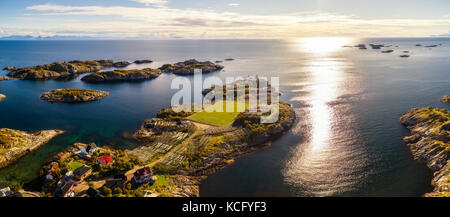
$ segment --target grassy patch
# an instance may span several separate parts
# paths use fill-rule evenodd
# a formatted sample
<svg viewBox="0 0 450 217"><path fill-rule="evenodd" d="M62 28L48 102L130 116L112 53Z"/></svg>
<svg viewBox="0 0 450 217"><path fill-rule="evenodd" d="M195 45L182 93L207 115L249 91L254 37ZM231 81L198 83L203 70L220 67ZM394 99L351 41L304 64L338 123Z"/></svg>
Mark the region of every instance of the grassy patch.
<svg viewBox="0 0 450 217"><path fill-rule="evenodd" d="M231 102L233 106L228 106L228 110L227 107L227 103L223 103L225 102L223 101L216 103L210 107L187 118L189 119L219 126L227 126L231 124L234 120L241 112L237 112L238 108L245 108L245 104L244 104L237 102ZM220 108L222 108L222 111L220 111Z"/></svg>
<svg viewBox="0 0 450 217"><path fill-rule="evenodd" d="M80 167L84 165L83 164L77 161L73 161L69 163L70 170L73 171L74 171Z"/></svg>

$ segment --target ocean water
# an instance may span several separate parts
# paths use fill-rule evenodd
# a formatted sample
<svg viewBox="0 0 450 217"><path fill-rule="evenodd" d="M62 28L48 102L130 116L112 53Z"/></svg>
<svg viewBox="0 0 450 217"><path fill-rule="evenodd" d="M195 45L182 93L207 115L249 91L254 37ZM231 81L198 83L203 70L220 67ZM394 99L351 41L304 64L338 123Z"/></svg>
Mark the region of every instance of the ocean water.
<svg viewBox="0 0 450 217"><path fill-rule="evenodd" d="M154 63L143 65L131 65L127 68L158 67L165 63L171 63L193 58L214 61L234 57L235 61L223 62L224 70L206 75L219 77L256 75L280 77L280 89L283 93L282 100L292 103L299 119L289 133L269 147L237 158L234 164L209 176L200 186L200 196L419 196L432 190L430 183L432 174L424 165L415 161L401 138L409 133L398 121L399 117L410 108L428 106L450 108L438 100L443 96L450 93L450 39L415 38L373 39L316 38L292 40L200 40L144 41L0 41L0 68L7 66L23 67L60 61L96 59L107 59L120 60L153 59ZM100 145L110 145L123 148L132 148L138 144L127 136L138 128L144 119L153 117L158 110L170 106L170 98L177 90L170 89L170 84L175 75L165 74L153 80L127 83L85 84L79 78L69 81L49 81L41 82L16 80L0 82L0 92L8 97L0 103L0 128L4 127L28 131L47 129L64 129L66 133L59 136L38 150L23 158L15 164L0 170L0 181L30 181L37 176L40 166L54 154L76 142L95 142ZM102 101L82 104L53 104L41 101L39 97L42 92L54 89L69 87L108 90L111 95ZM341 47L359 43L381 43L392 46L394 53L384 54L378 50ZM415 47L416 44L430 45L442 44L435 48ZM399 58L403 51L409 51L410 58Z"/></svg>

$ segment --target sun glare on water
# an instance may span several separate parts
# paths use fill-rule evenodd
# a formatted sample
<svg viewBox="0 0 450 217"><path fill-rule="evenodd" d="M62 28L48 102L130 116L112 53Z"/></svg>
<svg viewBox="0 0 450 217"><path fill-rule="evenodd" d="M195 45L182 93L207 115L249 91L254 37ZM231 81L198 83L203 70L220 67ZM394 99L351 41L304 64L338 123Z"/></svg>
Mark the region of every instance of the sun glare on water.
<svg viewBox="0 0 450 217"><path fill-rule="evenodd" d="M330 37L319 37L315 38L302 38L296 39L296 43L298 43L298 46L304 51L321 54L326 54L334 52L340 50L343 46L348 45L352 42L352 38Z"/></svg>

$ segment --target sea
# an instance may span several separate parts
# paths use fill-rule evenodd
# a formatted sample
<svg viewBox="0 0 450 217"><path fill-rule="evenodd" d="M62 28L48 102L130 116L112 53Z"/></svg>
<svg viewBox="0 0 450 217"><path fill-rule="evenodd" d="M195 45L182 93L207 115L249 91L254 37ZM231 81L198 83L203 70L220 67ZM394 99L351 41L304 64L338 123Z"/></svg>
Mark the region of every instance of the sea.
<svg viewBox="0 0 450 217"><path fill-rule="evenodd" d="M449 105L439 102L442 96L450 94L450 38L299 38L283 40L78 40L68 41L60 40L0 41L0 70L5 66L24 67L52 63L58 61L111 59L116 61L153 60L151 64L131 65L126 68L156 68L167 63L174 63L190 59L215 61L230 58L235 60L222 62L223 70L203 75L203 79L213 76L221 78L254 76L279 78L281 100L291 103L297 115L297 121L289 132L270 146L237 158L233 164L208 176L200 185L200 196L276 196L312 197L335 196L420 196L432 190L431 182L432 173L424 164L414 160L408 148L402 140L410 132L399 123L400 116L412 108L429 106L450 109ZM171 89L172 82L178 75L164 74L155 79L139 82L106 83L94 84L82 82L80 77L64 81L37 81L17 80L0 82L0 93L7 96L0 104L0 128L9 128L26 131L35 131L47 129L61 129L67 131L36 151L29 154L13 164L0 170L0 182L22 182L26 188L32 188L32 182L39 174L40 167L55 154L77 142L91 143L129 149L140 145L129 136L137 130L145 119L154 117L159 110L170 106L172 97L179 89ZM48 103L39 99L40 93L59 88L81 88L110 91L110 96L100 101L80 104ZM353 46L360 44L384 44L384 48L363 50ZM381 50L394 50L390 53L382 53ZM0 71L0 76L5 76L8 72ZM185 76L193 82L193 76ZM409 55L403 58L399 55Z"/></svg>

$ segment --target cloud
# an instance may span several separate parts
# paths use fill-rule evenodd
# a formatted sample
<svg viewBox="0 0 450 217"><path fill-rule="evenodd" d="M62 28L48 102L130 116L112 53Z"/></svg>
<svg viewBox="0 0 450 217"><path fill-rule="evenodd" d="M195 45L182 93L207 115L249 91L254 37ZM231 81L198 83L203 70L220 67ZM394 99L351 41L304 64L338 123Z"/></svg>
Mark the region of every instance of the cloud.
<svg viewBox="0 0 450 217"><path fill-rule="evenodd" d="M450 18L442 17L438 19L363 19L350 14L341 14L316 11L269 15L258 15L203 9L180 9L165 7L141 7L105 6L72 6L48 4L28 6L27 9L36 17L56 17L50 21L37 21L29 20L29 26L37 26L32 29L10 27L7 31L3 30L2 36L16 32L26 32L35 35L39 33L52 34L71 34L104 37L117 37L121 38L134 37L173 38L174 34L178 38L286 38L324 36L350 36L354 37L401 36L415 37L432 35L437 33L443 33L442 29L450 29ZM166 0L134 0L154 6L158 2L164 5ZM98 16L94 19L86 18L89 16Z"/></svg>
<svg viewBox="0 0 450 217"><path fill-rule="evenodd" d="M240 4L238 3L232 3L228 4L228 6L237 7L235 6L240 6Z"/></svg>
<svg viewBox="0 0 450 217"><path fill-rule="evenodd" d="M147 6L152 6L150 5L154 6L161 7L167 3L167 0L128 0L131 1L141 3L146 5Z"/></svg>

